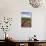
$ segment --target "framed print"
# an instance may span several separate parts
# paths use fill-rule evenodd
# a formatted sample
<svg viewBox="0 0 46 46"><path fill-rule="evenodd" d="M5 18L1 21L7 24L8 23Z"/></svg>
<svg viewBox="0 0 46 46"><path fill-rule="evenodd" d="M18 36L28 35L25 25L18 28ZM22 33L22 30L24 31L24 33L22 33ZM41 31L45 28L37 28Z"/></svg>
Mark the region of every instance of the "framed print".
<svg viewBox="0 0 46 46"><path fill-rule="evenodd" d="M28 27L32 27L32 12L27 12L23 11L25 12L21 12L21 27L25 27L23 28Z"/></svg>

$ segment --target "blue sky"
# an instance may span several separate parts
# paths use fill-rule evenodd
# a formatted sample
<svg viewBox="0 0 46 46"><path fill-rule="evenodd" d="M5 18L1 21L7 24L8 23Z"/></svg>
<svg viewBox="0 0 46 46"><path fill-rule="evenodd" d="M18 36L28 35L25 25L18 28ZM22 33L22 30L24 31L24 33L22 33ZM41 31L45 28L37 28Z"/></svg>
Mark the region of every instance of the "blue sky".
<svg viewBox="0 0 46 46"><path fill-rule="evenodd" d="M21 12L22 15L32 16L32 12Z"/></svg>

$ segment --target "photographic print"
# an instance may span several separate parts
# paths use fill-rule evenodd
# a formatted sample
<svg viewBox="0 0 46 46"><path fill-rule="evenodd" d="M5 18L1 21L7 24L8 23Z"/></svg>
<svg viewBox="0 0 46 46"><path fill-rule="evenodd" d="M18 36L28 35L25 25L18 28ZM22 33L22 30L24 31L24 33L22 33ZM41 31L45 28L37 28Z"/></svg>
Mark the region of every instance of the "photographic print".
<svg viewBox="0 0 46 46"><path fill-rule="evenodd" d="M25 11L27 12L24 11L22 12L21 13L21 27L32 27L32 12L31 12L27 11L29 12Z"/></svg>

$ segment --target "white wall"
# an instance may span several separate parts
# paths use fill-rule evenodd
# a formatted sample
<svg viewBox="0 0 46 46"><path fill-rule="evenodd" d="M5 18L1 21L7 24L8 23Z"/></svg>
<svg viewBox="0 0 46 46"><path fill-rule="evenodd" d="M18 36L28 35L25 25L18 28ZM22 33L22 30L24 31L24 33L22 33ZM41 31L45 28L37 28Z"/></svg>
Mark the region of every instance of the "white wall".
<svg viewBox="0 0 46 46"><path fill-rule="evenodd" d="M10 34L10 37L15 37L13 38L15 39L16 38L18 40L26 40L30 37L28 36L32 37L35 33L36 34L38 39L40 40L44 40L45 39L44 34L45 33L44 28L45 23L44 18L45 20L44 15L46 15L45 11L46 13L46 9L44 8L36 8L36 9L31 7L28 0L0 0L0 16L2 17L4 16L8 17L6 16L11 17L13 17L13 20L12 25L10 31L7 32ZM26 10L32 12L32 29L30 28L28 28L24 29L26 28L21 28L21 14L19 13L23 10ZM0 36L0 39L2 39L2 36ZM0 33L1 35L1 31ZM13 36L11 36L11 35L12 35Z"/></svg>
<svg viewBox="0 0 46 46"><path fill-rule="evenodd" d="M44 18L45 18L44 20L45 22L44 27L45 25L44 29L45 31L44 32L44 36L46 40L46 16L46 14Z"/></svg>

